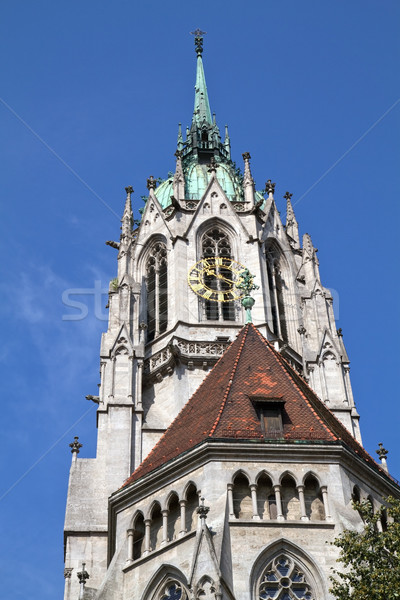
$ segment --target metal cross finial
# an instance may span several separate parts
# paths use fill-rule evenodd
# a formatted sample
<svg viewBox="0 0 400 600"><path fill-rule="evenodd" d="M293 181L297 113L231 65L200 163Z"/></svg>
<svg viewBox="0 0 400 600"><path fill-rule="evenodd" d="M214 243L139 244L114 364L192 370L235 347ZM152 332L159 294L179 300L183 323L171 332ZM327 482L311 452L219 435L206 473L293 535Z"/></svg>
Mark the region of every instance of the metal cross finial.
<svg viewBox="0 0 400 600"><path fill-rule="evenodd" d="M243 290L245 294L241 301L242 306L246 309L246 319L245 324L252 323L251 311L254 305L255 299L249 295L254 290L260 289L254 282L254 277L246 267L240 275L240 279L236 286L239 290Z"/></svg>
<svg viewBox="0 0 400 600"><path fill-rule="evenodd" d="M195 49L197 56L201 56L203 51L203 36L208 32L202 31L198 28L194 31L190 32L191 34L195 36Z"/></svg>
<svg viewBox="0 0 400 600"><path fill-rule="evenodd" d="M292 198L293 194L292 194L287 191L284 196L284 197L286 200L290 200Z"/></svg>

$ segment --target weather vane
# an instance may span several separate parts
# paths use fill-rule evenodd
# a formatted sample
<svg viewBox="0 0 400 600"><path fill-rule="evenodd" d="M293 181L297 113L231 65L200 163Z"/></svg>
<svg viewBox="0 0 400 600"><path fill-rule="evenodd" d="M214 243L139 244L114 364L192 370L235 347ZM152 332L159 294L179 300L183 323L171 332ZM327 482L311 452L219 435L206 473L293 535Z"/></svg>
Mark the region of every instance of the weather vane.
<svg viewBox="0 0 400 600"><path fill-rule="evenodd" d="M197 56L201 56L203 51L203 37L207 32L203 31L198 28L194 31L190 32L191 34L195 36L195 50L197 54Z"/></svg>

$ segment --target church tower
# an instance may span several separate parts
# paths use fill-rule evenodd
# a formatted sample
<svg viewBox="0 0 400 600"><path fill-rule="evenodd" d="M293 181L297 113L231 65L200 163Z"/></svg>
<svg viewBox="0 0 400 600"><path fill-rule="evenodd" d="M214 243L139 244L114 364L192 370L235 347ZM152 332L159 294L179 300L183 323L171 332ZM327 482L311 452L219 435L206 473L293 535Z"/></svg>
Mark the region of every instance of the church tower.
<svg viewBox="0 0 400 600"><path fill-rule="evenodd" d="M385 460L379 465L364 451L350 382L349 363L341 331L336 329L331 292L321 284L318 256L308 232L301 238L289 191L285 193L286 219L283 224L274 200L275 184L269 178L262 191L257 191L251 171L250 153L243 152L243 170L232 161L228 127L222 134L211 111L204 72L202 31L194 31L197 60L194 109L190 127L178 129L175 173L161 182L150 176L147 180L148 194L138 227L132 213L132 187L127 187L119 242L106 242L117 251L117 277L110 282L108 328L101 339L99 395L89 397L97 403L97 457L80 460L78 438L71 445L72 455L65 523L65 600L89 599L106 600L248 600L284 598L329 599L329 575L338 553L329 543L346 527L358 527L359 519L351 507L352 498L368 498L377 509L386 495L399 495L400 490L387 471Z"/></svg>

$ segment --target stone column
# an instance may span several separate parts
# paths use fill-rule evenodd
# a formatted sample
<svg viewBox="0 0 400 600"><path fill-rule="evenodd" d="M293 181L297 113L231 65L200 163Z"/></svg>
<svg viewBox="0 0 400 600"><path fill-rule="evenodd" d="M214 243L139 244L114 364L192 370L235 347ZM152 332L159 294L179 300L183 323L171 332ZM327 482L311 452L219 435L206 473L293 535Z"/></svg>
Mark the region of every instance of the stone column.
<svg viewBox="0 0 400 600"><path fill-rule="evenodd" d="M284 517L282 509L281 492L281 490L280 485L275 485L274 488L275 497L276 501L277 513L277 520L285 520Z"/></svg>
<svg viewBox="0 0 400 600"><path fill-rule="evenodd" d="M234 510L233 497L233 484L229 483L227 487L228 500L229 514L229 518L235 518Z"/></svg>
<svg viewBox="0 0 400 600"><path fill-rule="evenodd" d="M143 556L147 556L149 554L150 550L150 535L151 519L146 519L144 520L145 530L144 549Z"/></svg>
<svg viewBox="0 0 400 600"><path fill-rule="evenodd" d="M180 538L184 536L187 530L186 529L186 500L180 500L179 505L180 503L180 527L179 536Z"/></svg>
<svg viewBox="0 0 400 600"><path fill-rule="evenodd" d="M331 520L331 517L330 512L328 499L327 486L321 486L321 491L323 499L324 508L325 514L325 519L327 520Z"/></svg>
<svg viewBox="0 0 400 600"><path fill-rule="evenodd" d="M128 553L127 562L129 563L133 562L133 543L134 529L128 529L127 533L128 537Z"/></svg>
<svg viewBox="0 0 400 600"><path fill-rule="evenodd" d="M253 517L251 517L255 520L260 520L260 518L258 514L257 499L257 484L250 484L251 495L252 503Z"/></svg>
<svg viewBox="0 0 400 600"><path fill-rule="evenodd" d="M167 510L162 510L162 530L163 528L162 534L162 538L161 547L165 546L167 544L168 540L168 517L169 511Z"/></svg>
<svg viewBox="0 0 400 600"><path fill-rule="evenodd" d="M305 499L304 494L304 486L302 485L298 485L297 488L300 504L301 520L304 521L308 521L309 519L306 513Z"/></svg>

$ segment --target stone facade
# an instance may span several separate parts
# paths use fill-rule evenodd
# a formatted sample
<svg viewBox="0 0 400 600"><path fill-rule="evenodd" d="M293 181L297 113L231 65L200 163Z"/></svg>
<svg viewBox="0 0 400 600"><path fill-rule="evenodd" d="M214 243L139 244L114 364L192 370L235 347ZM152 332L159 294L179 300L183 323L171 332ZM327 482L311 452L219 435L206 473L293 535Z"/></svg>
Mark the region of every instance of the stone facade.
<svg viewBox="0 0 400 600"><path fill-rule="evenodd" d="M118 276L109 285L109 324L100 344L100 382L97 417L98 439L96 459L79 459L73 447L65 524L66 600L82 597L108 600L206 598L246 600L272 597L286 589L289 597L328 599L328 576L336 558L336 549L328 544L345 527L360 527L360 521L350 505L355 486L363 498L370 497L377 507L385 495L399 493L396 484L344 447L275 444L261 450L243 441L199 445L178 459L124 488L120 487L142 462L242 328L246 317L239 300L211 304L207 299L195 294L188 284L188 272L205 254L206 242L234 260L248 267L260 289L254 291L253 324L292 366L360 443L359 419L351 389L348 359L341 332L336 330L331 292L321 284L317 254L308 233L300 240L290 194L286 193L287 213L284 225L274 202L274 184L267 180L264 193L256 192L248 153L244 154L244 175L238 173L230 158L229 133L222 142L215 120L211 120L198 35L197 39L196 111L185 143L179 132L176 173L158 186L151 177L148 181L149 193L138 229L132 229L131 188L127 188L120 243L108 243L118 250ZM83 583L76 575L82 571L82 561L90 578Z"/></svg>

